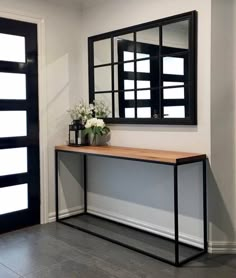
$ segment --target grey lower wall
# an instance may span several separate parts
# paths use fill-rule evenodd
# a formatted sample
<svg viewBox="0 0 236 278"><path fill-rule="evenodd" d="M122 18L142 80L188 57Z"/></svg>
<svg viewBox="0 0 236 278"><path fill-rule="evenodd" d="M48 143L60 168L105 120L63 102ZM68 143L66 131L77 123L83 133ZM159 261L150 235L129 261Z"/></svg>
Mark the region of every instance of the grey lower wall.
<svg viewBox="0 0 236 278"><path fill-rule="evenodd" d="M174 222L173 207L173 166L164 165L119 159L90 156L88 160L87 184L88 188L88 211L92 213L150 231L170 237L173 237ZM195 163L179 167L179 196L180 232L182 240L186 242L192 242L200 247L202 240L202 171L202 167L201 163ZM60 155L60 169L59 173L60 189L60 210L62 215L66 215L80 210L83 205L83 179L82 170L83 168L81 155L64 153Z"/></svg>

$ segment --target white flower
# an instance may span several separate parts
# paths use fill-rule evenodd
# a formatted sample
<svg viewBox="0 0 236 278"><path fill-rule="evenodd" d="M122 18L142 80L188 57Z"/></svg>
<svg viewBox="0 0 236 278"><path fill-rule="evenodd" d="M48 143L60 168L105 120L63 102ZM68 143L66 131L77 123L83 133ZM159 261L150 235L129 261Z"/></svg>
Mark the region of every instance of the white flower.
<svg viewBox="0 0 236 278"><path fill-rule="evenodd" d="M101 128L105 127L105 124L103 120L102 119L92 118L88 120L87 121L85 125L85 128L97 127L101 127Z"/></svg>
<svg viewBox="0 0 236 278"><path fill-rule="evenodd" d="M99 127L103 128L105 125L103 120L101 119L97 119L97 121L96 126Z"/></svg>
<svg viewBox="0 0 236 278"><path fill-rule="evenodd" d="M91 120L93 119L89 119L89 121L88 119L85 125L85 128L91 128L92 127Z"/></svg>

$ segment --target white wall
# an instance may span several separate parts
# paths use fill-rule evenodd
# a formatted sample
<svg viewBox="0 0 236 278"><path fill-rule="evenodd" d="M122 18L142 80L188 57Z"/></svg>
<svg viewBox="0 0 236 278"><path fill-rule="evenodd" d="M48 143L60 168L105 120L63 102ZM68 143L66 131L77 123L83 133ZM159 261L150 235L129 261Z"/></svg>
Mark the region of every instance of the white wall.
<svg viewBox="0 0 236 278"><path fill-rule="evenodd" d="M45 61L45 65L40 70L40 75L44 74L45 87L41 89L39 98L44 105L40 107L41 111L41 119L47 122L48 128L44 135L46 136L45 140L45 148L42 153L48 153L48 168L44 171L49 173L45 181L41 181L49 184L49 212L54 212L54 146L57 144L65 144L66 141L69 118L66 112L70 106L78 100L81 87L79 77L81 74L79 66L80 53L79 49L80 31L79 10L73 6L59 4L64 2L62 1L56 4L45 0L41 1L33 0L0 0L0 13L8 12L11 16L15 17L25 16L43 20L45 27L45 37L41 38L45 43L43 51L44 57L40 57L40 62Z"/></svg>
<svg viewBox="0 0 236 278"><path fill-rule="evenodd" d="M197 127L185 126L125 125L111 125L111 144L125 146L200 152L206 153L210 158L210 96L211 84L210 79L211 47L211 1L192 1L150 0L146 1L138 0L119 1L109 0L83 10L81 14L82 22L82 37L81 41L82 57L81 65L84 70L82 74L84 98L88 98L88 90L87 37L97 34L185 12L197 9L199 19L198 42L198 123ZM170 235L173 227L173 188L172 171L167 167L148 165L141 163L92 158L89 161L90 174L89 179L89 202L88 207L91 212L118 219L127 223L142 226L157 232L163 232ZM180 201L182 214L180 220L182 239L190 237L198 244L202 233L197 227L200 221L202 211L197 209L197 205L201 204L200 199L201 169L199 164L191 167L183 167L180 171L180 191L183 197ZM195 209L197 214L192 214ZM190 169L191 175L187 174ZM195 204L191 203L194 198ZM185 182L182 181L185 176Z"/></svg>
<svg viewBox="0 0 236 278"><path fill-rule="evenodd" d="M232 0L224 1L212 0L212 50L211 57L212 61L211 68L211 158L211 170L209 174L209 199L210 205L209 209L210 227L211 238L214 251L219 252L226 250L236 251L236 201L235 160L236 153L235 150L235 63L235 32L236 24L235 20L236 10L236 1Z"/></svg>
<svg viewBox="0 0 236 278"><path fill-rule="evenodd" d="M96 5L82 11L82 22L83 26L82 39L82 49L83 57L81 65L83 69L83 83L81 84L83 88L84 98L88 98L88 82L87 37L93 35L137 24L197 9L199 13L199 31L198 54L198 97L199 121L196 127L157 126L147 125L143 126L133 125L112 125L111 144L129 146L180 150L205 152L210 156L210 41L211 23L210 19L211 9L211 2L203 0L201 1L182 1L145 0L132 0L120 1L110 0L108 1L103 1L101 5ZM175 143L173 146L173 137Z"/></svg>

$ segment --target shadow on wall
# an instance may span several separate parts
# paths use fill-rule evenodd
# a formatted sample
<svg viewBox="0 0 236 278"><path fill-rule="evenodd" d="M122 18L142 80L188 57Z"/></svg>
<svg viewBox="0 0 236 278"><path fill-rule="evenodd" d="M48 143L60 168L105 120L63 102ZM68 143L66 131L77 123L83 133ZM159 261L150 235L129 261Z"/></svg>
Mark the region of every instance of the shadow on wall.
<svg viewBox="0 0 236 278"><path fill-rule="evenodd" d="M132 203L155 209L164 210L173 213L174 195L174 188L173 184L174 170L172 166L149 163L145 163L136 161L131 162L126 160L109 158L96 157L90 156L88 160L89 169L88 184L88 191L97 195L98 196L105 196L114 199L120 200L132 204ZM202 219L203 215L202 208L202 170L201 163L195 163L182 166L179 167L179 210L180 214L198 219Z"/></svg>
<svg viewBox="0 0 236 278"><path fill-rule="evenodd" d="M229 241L229 240L233 242L235 239L235 234L233 222L228 211L225 203L222 197L220 190L210 166L208 162L208 172L207 170L208 176L208 211L209 235L210 239L214 241L213 234L214 236L214 232L212 229L216 228L224 235L225 241ZM222 234L221 237L221 241L223 241L222 238ZM212 224L214 226L211 228Z"/></svg>
<svg viewBox="0 0 236 278"><path fill-rule="evenodd" d="M83 201L83 159L82 155L75 154L71 153L61 153L60 151L59 156L59 194L60 198L59 205L60 210L69 209L75 208L82 205Z"/></svg>

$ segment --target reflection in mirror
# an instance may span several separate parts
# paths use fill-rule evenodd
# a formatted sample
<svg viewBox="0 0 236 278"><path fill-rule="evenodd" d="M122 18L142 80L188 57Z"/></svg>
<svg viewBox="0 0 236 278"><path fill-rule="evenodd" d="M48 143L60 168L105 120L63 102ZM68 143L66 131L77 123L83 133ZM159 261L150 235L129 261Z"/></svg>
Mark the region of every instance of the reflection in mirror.
<svg viewBox="0 0 236 278"><path fill-rule="evenodd" d="M137 72L150 73L150 60L143 60L141 61L137 61ZM151 56L148 54L137 53L137 59L148 58Z"/></svg>
<svg viewBox="0 0 236 278"><path fill-rule="evenodd" d="M131 42L132 43L127 49L124 59L126 61L135 59L134 58L133 54L134 52L134 46L132 42L134 41L134 35L133 33L129 33L129 34L122 35L115 37L114 38L114 62L118 62L119 60L119 52L118 54L119 49L119 45L127 42Z"/></svg>
<svg viewBox="0 0 236 278"><path fill-rule="evenodd" d="M181 50L185 50L189 49L189 20L184 20L186 21L181 21L163 26L163 43L162 43L165 47L162 49L167 51L165 52L168 53L175 51L176 52L180 52ZM177 50L174 49L176 48Z"/></svg>
<svg viewBox="0 0 236 278"><path fill-rule="evenodd" d="M134 72L134 62L130 62L128 63L124 63L124 71L127 72Z"/></svg>
<svg viewBox="0 0 236 278"><path fill-rule="evenodd" d="M103 40L97 41L94 43L94 65L100 65L104 64L111 63L111 39L107 39Z"/></svg>
<svg viewBox="0 0 236 278"><path fill-rule="evenodd" d="M151 118L151 107L139 107L141 108L137 108L137 118Z"/></svg>
<svg viewBox="0 0 236 278"><path fill-rule="evenodd" d="M114 93L114 99L115 103L114 108L115 114L115 118L120 118L119 111L119 93Z"/></svg>
<svg viewBox="0 0 236 278"><path fill-rule="evenodd" d="M165 106L164 109L164 118L185 118L185 107L183 106Z"/></svg>
<svg viewBox="0 0 236 278"><path fill-rule="evenodd" d="M140 43L142 43L154 45L159 45L159 27L155 27L155 28L146 29L138 32L136 32L136 41Z"/></svg>
<svg viewBox="0 0 236 278"><path fill-rule="evenodd" d="M93 53L90 60L91 62L94 54L94 63L89 66L90 80L90 102L99 98L109 104L110 108L113 112L107 122L116 123L156 123L179 124L196 124L196 34L195 30L196 18L196 12L190 12L184 14L139 25L95 36L89 38L89 53Z"/></svg>
<svg viewBox="0 0 236 278"><path fill-rule="evenodd" d="M179 87L175 88L164 88L163 91L163 99L184 99L185 97L185 88L183 87ZM165 81L164 83L166 83ZM181 83L180 81L179 83ZM184 84L183 82L182 84Z"/></svg>
<svg viewBox="0 0 236 278"><path fill-rule="evenodd" d="M124 99L127 100L134 100L135 98L135 96L134 91L125 91L124 94Z"/></svg>
<svg viewBox="0 0 236 278"><path fill-rule="evenodd" d="M137 93L137 99L140 100L149 99L150 101L151 97L151 90L138 90Z"/></svg>
<svg viewBox="0 0 236 278"><path fill-rule="evenodd" d="M112 108L112 93L99 93L95 94L95 101L103 102L105 105L111 108ZM112 116L112 111L110 108L110 114L107 116L110 117Z"/></svg>
<svg viewBox="0 0 236 278"><path fill-rule="evenodd" d="M125 108L125 118L135 118L135 109L133 108Z"/></svg>
<svg viewBox="0 0 236 278"><path fill-rule="evenodd" d="M112 88L111 83L111 66L107 66L103 67L99 67L94 69L95 88L95 92L102 91L111 91Z"/></svg>
<svg viewBox="0 0 236 278"><path fill-rule="evenodd" d="M164 57L163 60L163 74L180 75L184 75L184 58L180 57Z"/></svg>

